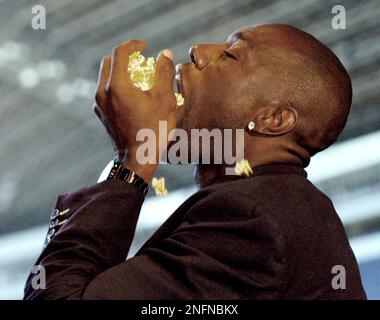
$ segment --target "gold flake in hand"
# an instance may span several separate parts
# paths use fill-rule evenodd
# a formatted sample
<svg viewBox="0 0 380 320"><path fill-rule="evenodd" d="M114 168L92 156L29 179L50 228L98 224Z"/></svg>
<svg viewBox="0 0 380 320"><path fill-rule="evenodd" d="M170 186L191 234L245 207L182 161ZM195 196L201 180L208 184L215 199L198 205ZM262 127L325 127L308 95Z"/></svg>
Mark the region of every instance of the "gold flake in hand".
<svg viewBox="0 0 380 320"><path fill-rule="evenodd" d="M249 177L253 172L253 171L249 163L246 159L242 159L236 163L234 170L237 175L239 175Z"/></svg>
<svg viewBox="0 0 380 320"><path fill-rule="evenodd" d="M139 51L132 53L129 57L128 72L130 73L130 77L132 81L135 86L140 88L142 91L146 91L152 88L154 84L155 63L154 58L150 57L146 59L143 55L141 55Z"/></svg>
<svg viewBox="0 0 380 320"><path fill-rule="evenodd" d="M168 192L165 186L165 178L162 177L158 179L157 178L153 178L152 181L152 186L154 189L157 196L163 196L167 194Z"/></svg>
<svg viewBox="0 0 380 320"><path fill-rule="evenodd" d="M150 90L154 84L154 80L156 64L153 57L145 58L138 50L129 56L128 72L130 73L130 77L134 85L144 91ZM179 93L175 93L177 104L177 108L183 106L184 100L183 96Z"/></svg>

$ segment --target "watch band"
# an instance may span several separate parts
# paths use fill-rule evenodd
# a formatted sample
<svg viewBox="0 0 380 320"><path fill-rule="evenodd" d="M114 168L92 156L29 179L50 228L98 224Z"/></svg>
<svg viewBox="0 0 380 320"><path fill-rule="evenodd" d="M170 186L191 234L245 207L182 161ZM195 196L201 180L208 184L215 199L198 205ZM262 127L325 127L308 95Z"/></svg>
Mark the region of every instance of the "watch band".
<svg viewBox="0 0 380 320"><path fill-rule="evenodd" d="M134 172L124 167L122 162L120 160L114 159L114 164L107 178L107 180L121 180L127 183L135 185L138 189L141 194L145 197L149 189L149 185L140 177Z"/></svg>

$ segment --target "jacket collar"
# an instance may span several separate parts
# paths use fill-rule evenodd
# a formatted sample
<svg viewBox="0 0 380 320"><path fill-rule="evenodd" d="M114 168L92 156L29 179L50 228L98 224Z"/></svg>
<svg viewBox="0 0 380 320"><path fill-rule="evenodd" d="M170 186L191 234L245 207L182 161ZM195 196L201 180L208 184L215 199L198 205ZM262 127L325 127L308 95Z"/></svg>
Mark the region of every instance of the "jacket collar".
<svg viewBox="0 0 380 320"><path fill-rule="evenodd" d="M307 173L303 167L292 164L280 163L272 163L268 164L265 164L257 166L252 169L253 171L252 177L263 175L270 175L293 174L302 176L306 178L307 178Z"/></svg>

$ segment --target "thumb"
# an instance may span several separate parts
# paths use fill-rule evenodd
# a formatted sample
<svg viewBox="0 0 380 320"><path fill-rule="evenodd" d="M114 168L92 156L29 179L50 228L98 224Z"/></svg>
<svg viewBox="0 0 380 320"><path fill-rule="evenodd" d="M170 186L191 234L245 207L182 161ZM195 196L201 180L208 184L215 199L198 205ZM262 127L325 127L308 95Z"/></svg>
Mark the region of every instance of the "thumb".
<svg viewBox="0 0 380 320"><path fill-rule="evenodd" d="M155 75L155 82L154 89L166 92L171 92L174 94L173 86L175 75L175 69L173 63L173 54L171 50L167 49L161 51L157 59Z"/></svg>

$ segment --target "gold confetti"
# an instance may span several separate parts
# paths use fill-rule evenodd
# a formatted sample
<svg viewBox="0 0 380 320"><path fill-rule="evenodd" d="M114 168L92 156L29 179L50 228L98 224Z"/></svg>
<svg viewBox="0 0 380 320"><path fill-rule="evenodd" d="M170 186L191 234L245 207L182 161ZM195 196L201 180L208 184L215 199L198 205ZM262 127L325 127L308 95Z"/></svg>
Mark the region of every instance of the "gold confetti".
<svg viewBox="0 0 380 320"><path fill-rule="evenodd" d="M162 177L158 179L157 178L153 178L152 181L152 186L154 189L157 196L163 196L167 194L168 192L165 186L165 178Z"/></svg>
<svg viewBox="0 0 380 320"><path fill-rule="evenodd" d="M181 93L175 93L177 104L177 108L178 108L182 107L184 103L184 99Z"/></svg>
<svg viewBox="0 0 380 320"><path fill-rule="evenodd" d="M239 161L235 164L234 172L238 175L249 177L253 172L253 171L249 163L246 159L243 159Z"/></svg>
<svg viewBox="0 0 380 320"><path fill-rule="evenodd" d="M153 87L154 83L155 69L156 65L153 57L145 58L138 50L129 56L128 72L130 73L130 77L134 85L144 91L150 90ZM177 104L177 108L182 107L184 103L184 99L181 93L175 93Z"/></svg>
<svg viewBox="0 0 380 320"><path fill-rule="evenodd" d="M130 73L130 77L135 86L140 88L142 91L146 91L152 88L154 84L155 63L154 58L150 57L146 59L143 55L141 55L139 51L133 53L129 56L129 60L128 71Z"/></svg>

